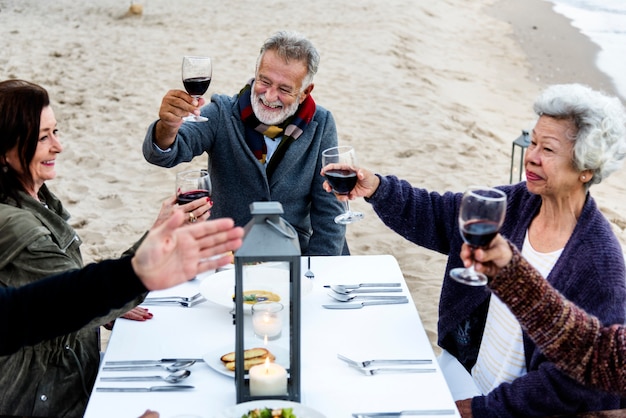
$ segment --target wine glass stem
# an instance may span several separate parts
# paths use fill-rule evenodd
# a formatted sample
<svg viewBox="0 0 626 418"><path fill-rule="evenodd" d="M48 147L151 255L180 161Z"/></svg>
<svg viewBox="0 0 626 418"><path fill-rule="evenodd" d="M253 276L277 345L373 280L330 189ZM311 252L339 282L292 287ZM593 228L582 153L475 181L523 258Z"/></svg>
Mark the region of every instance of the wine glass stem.
<svg viewBox="0 0 626 418"><path fill-rule="evenodd" d="M471 253L472 263L467 269L468 273L473 277L474 277L477 275L475 270L475 266L474 253L477 247L471 246Z"/></svg>
<svg viewBox="0 0 626 418"><path fill-rule="evenodd" d="M349 202L349 200L346 200L344 201L345 213L349 213L351 212Z"/></svg>

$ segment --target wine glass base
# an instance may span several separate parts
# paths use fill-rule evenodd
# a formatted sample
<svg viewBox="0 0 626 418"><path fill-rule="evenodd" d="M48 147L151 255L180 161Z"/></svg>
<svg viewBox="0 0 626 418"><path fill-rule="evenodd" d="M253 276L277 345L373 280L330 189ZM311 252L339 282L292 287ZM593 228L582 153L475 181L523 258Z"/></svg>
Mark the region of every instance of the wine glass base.
<svg viewBox="0 0 626 418"><path fill-rule="evenodd" d="M193 115L188 115L190 116L183 117L183 121L188 122L205 122L209 120L206 117Z"/></svg>
<svg viewBox="0 0 626 418"><path fill-rule="evenodd" d="M450 271L450 277L456 281L463 284L471 286L484 286L488 283L488 279L485 275L481 273L477 273L471 270L463 268L455 268Z"/></svg>
<svg viewBox="0 0 626 418"><path fill-rule="evenodd" d="M336 222L335 223L344 225L352 223L358 221L362 220L364 217L363 213L350 211L336 216L334 220Z"/></svg>

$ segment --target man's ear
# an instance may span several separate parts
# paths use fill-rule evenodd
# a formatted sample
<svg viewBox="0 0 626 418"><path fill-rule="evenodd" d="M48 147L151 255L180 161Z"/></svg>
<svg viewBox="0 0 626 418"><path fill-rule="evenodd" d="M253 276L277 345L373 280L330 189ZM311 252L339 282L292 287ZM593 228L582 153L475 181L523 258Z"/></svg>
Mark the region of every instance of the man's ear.
<svg viewBox="0 0 626 418"><path fill-rule="evenodd" d="M308 86L307 86L303 92L302 96L300 99L299 104L301 104L311 92L314 88L314 84L313 83Z"/></svg>

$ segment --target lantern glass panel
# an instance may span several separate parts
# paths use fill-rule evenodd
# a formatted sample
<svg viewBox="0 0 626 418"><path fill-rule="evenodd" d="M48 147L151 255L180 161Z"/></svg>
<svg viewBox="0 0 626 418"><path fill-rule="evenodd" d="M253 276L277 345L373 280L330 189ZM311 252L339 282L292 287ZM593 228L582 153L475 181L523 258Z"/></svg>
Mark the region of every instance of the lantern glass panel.
<svg viewBox="0 0 626 418"><path fill-rule="evenodd" d="M276 202L256 202L250 207L254 219L245 227L246 233L242 247L235 254L235 279L236 368L235 373L238 403L261 399L282 399L300 401L300 249L296 231L279 216L282 212L282 206ZM257 359L247 365L252 367L247 369L245 355L261 354L266 349L270 354L270 360Z"/></svg>

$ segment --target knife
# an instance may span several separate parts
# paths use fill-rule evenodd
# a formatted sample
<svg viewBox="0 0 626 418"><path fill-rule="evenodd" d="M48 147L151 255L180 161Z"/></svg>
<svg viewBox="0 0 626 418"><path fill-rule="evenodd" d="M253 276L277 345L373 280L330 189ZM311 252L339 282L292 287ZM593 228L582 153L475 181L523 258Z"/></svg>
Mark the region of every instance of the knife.
<svg viewBox="0 0 626 418"><path fill-rule="evenodd" d="M408 303L408 298L401 298L403 299L391 300L377 300L358 302L354 302L335 304L326 304L321 306L327 309L360 309L366 306L375 305L400 304Z"/></svg>
<svg viewBox="0 0 626 418"><path fill-rule="evenodd" d="M107 366L141 365L155 365L167 363L186 362L192 362L190 361L201 362L205 360L198 358L161 358L163 359L149 360L137 360L115 361L106 361L105 364Z"/></svg>
<svg viewBox="0 0 626 418"><path fill-rule="evenodd" d="M340 287L347 289L355 289L365 287L400 287L402 283L362 283L358 284L342 284L334 285ZM325 288L329 288L332 286L330 285L324 285Z"/></svg>
<svg viewBox="0 0 626 418"><path fill-rule="evenodd" d="M194 386L184 385L173 385L169 386L162 386L140 387L97 387L95 391L104 392L162 392L183 391L190 390L195 388Z"/></svg>
<svg viewBox="0 0 626 418"><path fill-rule="evenodd" d="M396 412L381 412L359 413L353 413L352 416L354 418L392 418L406 416L433 415L454 415L457 411L450 409L438 409L434 410L408 410Z"/></svg>

